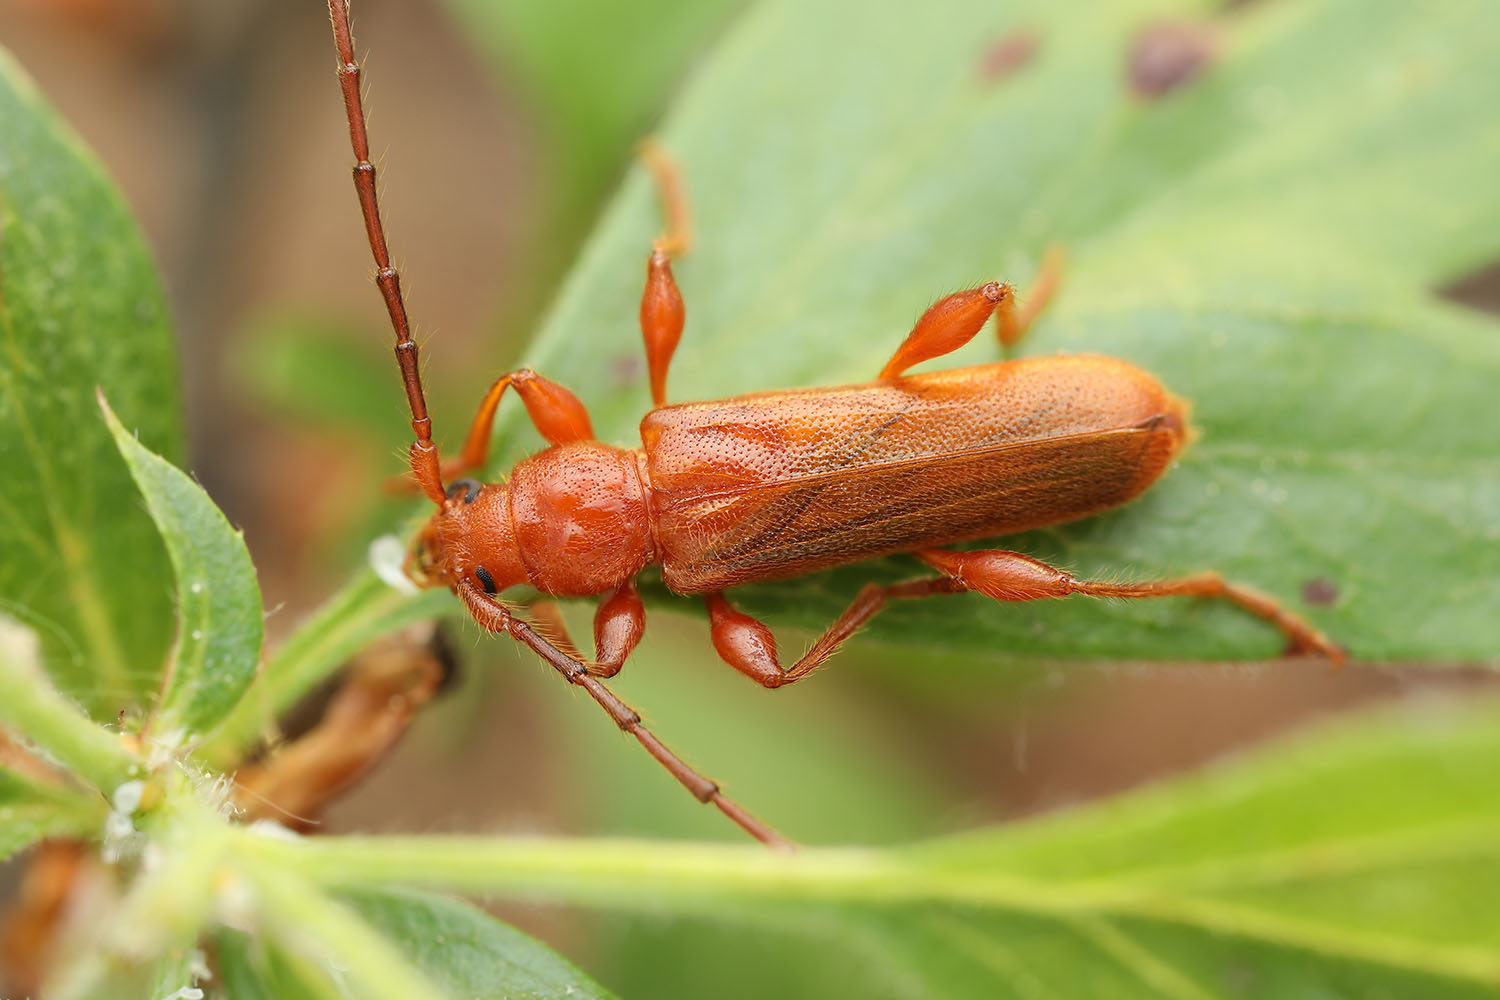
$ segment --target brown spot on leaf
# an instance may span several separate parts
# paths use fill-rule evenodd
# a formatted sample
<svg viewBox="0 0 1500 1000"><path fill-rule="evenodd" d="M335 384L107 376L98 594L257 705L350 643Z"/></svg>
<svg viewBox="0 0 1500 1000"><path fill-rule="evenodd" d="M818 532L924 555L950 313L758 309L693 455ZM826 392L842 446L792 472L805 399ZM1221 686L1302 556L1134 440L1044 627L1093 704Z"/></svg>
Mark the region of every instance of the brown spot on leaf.
<svg viewBox="0 0 1500 1000"><path fill-rule="evenodd" d="M1500 260L1488 264L1438 289L1438 294L1447 299L1469 307L1493 313L1500 314Z"/></svg>
<svg viewBox="0 0 1500 1000"><path fill-rule="evenodd" d="M1169 22L1154 25L1142 31L1137 37L1130 51L1128 70L1130 86L1137 95L1150 99L1159 98L1195 79L1215 54L1215 38L1205 25L1183 22Z"/></svg>
<svg viewBox="0 0 1500 1000"><path fill-rule="evenodd" d="M1305 603L1312 606L1326 606L1334 604L1339 596L1339 590L1336 584L1326 578L1319 577L1308 580L1302 586L1302 598Z"/></svg>
<svg viewBox="0 0 1500 1000"><path fill-rule="evenodd" d="M1012 74L1030 62L1037 51L1039 40L1035 33L1025 30L1017 30L1000 38L987 47L981 57L980 74L986 81L995 82Z"/></svg>

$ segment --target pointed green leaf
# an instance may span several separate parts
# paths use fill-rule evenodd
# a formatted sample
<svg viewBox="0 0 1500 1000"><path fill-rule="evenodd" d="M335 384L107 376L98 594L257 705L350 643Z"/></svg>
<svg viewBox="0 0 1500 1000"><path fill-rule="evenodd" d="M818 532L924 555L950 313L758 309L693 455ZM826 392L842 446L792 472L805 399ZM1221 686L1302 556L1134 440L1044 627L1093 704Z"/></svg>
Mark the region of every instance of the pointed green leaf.
<svg viewBox="0 0 1500 1000"><path fill-rule="evenodd" d="M1492 442L1500 420L1500 330L1494 322L1438 302L1432 290L1499 255L1500 74L1494 73L1500 6L1485 0L1316 0L1236 6L1141 0L1059 4L946 0L878 17L854 0L768 0L738 20L683 94L660 137L680 159L697 214L697 250L677 267L689 318L669 384L676 400L871 378L927 303L953 288L1000 276L1027 288L1046 244L1062 243L1069 260L1061 291L1023 353L1103 352L1139 363L1192 403L1201 439L1146 497L1120 511L1003 543L1086 574L1148 578L1214 568L1275 595L1367 660L1494 661L1500 645L1500 471ZM1284 643L1275 631L1225 606L1193 601L1057 602L1002 607L975 595L895 606L872 623L873 637L1024 655L1171 658L1272 657ZM637 170L594 234L527 360L581 395L604 439L631 445L648 402L636 322L643 256L662 223L645 171ZM779 623L823 628L865 582L920 574L910 558L739 591L745 610ZM1216 40L1201 74L1157 100L1142 99L1127 82L1131 53L1143 33L1165 21L1197 23ZM1021 36L1034 40L1034 56L1005 76L986 71L995 46ZM502 467L535 443L509 408ZM990 361L996 346L985 336L937 367Z"/></svg>
<svg viewBox="0 0 1500 1000"><path fill-rule="evenodd" d="M149 254L120 197L78 138L54 114L10 56L0 51L0 471L0 605L38 630L44 643L45 665L61 687L102 719L141 702L156 685L171 635L169 571L164 551L97 414L92 393L102 385L148 447L177 459L182 453L175 366L162 292Z"/></svg>
<svg viewBox="0 0 1500 1000"><path fill-rule="evenodd" d="M256 673L263 632L262 602L252 563L242 535L231 526L210 498L190 477L142 445L117 419L101 393L98 404L165 543L176 575L178 632L162 693L157 705L155 726L161 733L181 729L190 734L206 734L236 705Z"/></svg>
<svg viewBox="0 0 1500 1000"><path fill-rule="evenodd" d="M221 978L220 986L225 996L240 1000L284 1000L293 996L299 1000L348 1000L348 994L324 973L307 957L282 948L271 940L221 928L214 938L215 967Z"/></svg>
<svg viewBox="0 0 1500 1000"><path fill-rule="evenodd" d="M1494 996L1500 983L1500 793L1500 701L1490 698L1412 703L1363 713L1192 777L1041 819L898 849L805 849L789 857L757 848L625 841L511 840L479 837L329 838L276 847L287 865L331 884L403 883L604 907L743 925L723 946L774 954L789 937L789 961L774 979L787 992L816 995L830 968L844 971L844 995L879 997L1243 997L1376 996L1439 998ZM750 996L730 983L725 996Z"/></svg>

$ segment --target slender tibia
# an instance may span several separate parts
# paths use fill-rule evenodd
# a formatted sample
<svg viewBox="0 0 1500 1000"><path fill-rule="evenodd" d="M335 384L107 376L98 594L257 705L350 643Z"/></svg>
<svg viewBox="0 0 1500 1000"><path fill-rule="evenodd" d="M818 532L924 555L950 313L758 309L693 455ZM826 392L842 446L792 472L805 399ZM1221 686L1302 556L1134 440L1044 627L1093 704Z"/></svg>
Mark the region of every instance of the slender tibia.
<svg viewBox="0 0 1500 1000"><path fill-rule="evenodd" d="M1021 303L1013 296L1000 304L996 311L997 336L1003 349L1008 350L1017 344L1053 298L1060 283L1065 261L1065 253L1060 245L1052 244L1044 252L1040 268L1031 287Z"/></svg>
<svg viewBox="0 0 1500 1000"><path fill-rule="evenodd" d="M991 281L977 288L955 293L940 300L926 311L877 377L881 381L894 379L913 366L954 351L970 341L982 328L996 308L1013 297L1011 286Z"/></svg>
<svg viewBox="0 0 1500 1000"><path fill-rule="evenodd" d="M712 642L722 660L766 688L781 687L806 677L820 666L885 606L887 599L924 597L960 591L962 587L946 576L882 587L873 583L864 587L849 606L790 668L782 668L778 657L774 636L765 624L734 609L720 592L707 595L706 602L710 618Z"/></svg>
<svg viewBox="0 0 1500 1000"><path fill-rule="evenodd" d="M490 631L508 635L530 648L570 683L583 688L616 723L621 729L630 734L700 802L711 803L754 838L771 847L790 850L792 843L722 794L716 783L700 774L679 758L643 725L639 715L622 701L578 660L564 654L526 623L473 587L462 585L456 591L477 622Z"/></svg>
<svg viewBox="0 0 1500 1000"><path fill-rule="evenodd" d="M1125 584L1080 580L1048 564L1016 552L1001 550L958 552L925 549L916 553L917 557L954 580L962 589L974 590L1001 601L1022 601L1079 595L1128 599L1174 596L1191 596L1223 599L1276 626L1288 638L1291 652L1321 655L1339 667L1347 655L1315 627L1268 596L1244 586L1226 582L1217 572L1206 572L1174 579Z"/></svg>

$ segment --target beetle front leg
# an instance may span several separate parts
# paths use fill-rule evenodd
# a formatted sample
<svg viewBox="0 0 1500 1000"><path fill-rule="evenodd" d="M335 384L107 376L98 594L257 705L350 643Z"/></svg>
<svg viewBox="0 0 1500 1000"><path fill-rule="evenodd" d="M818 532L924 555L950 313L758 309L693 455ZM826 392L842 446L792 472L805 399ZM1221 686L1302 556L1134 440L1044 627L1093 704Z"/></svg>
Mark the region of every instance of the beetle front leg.
<svg viewBox="0 0 1500 1000"><path fill-rule="evenodd" d="M645 608L633 581L628 580L601 601L596 611L593 627L595 646L595 662L589 666L590 672L597 676L613 677L621 670L625 661L638 644L644 632L645 622Z"/></svg>
<svg viewBox="0 0 1500 1000"><path fill-rule="evenodd" d="M550 599L537 600L527 606L530 617L540 633L564 654L585 664L589 673L597 677L609 678L619 673L628 657L642 638L645 626L645 608L633 581L628 581L602 598L596 610L593 626L596 659L589 663L572 640L558 605Z"/></svg>
<svg viewBox="0 0 1500 1000"><path fill-rule="evenodd" d="M571 684L583 688L623 731L633 736L643 748L699 801L712 804L750 835L771 848L791 849L793 844L772 828L757 819L742 806L722 793L717 783L699 773L675 754L643 724L640 716L591 673L583 663L561 651L544 636L474 586L460 585L455 591L480 626L492 632L509 635L532 650Z"/></svg>
<svg viewBox="0 0 1500 1000"><path fill-rule="evenodd" d="M862 589L851 604L789 669L781 667L774 637L765 624L734 609L720 592L707 595L706 600L714 646L722 660L766 688L781 687L806 677L820 666L893 598L915 598L962 591L963 587L949 577L938 577L887 586L870 584Z"/></svg>
<svg viewBox="0 0 1500 1000"><path fill-rule="evenodd" d="M915 556L955 581L962 589L974 590L1001 601L1024 601L1080 595L1129 599L1172 596L1191 596L1223 599L1276 626L1288 637L1291 652L1321 655L1339 667L1347 654L1307 621L1286 609L1269 596L1245 586L1228 582L1217 572L1206 572L1173 579L1126 584L1081 580L1036 559L1008 550L983 550L963 552L940 550L921 550Z"/></svg>
<svg viewBox="0 0 1500 1000"><path fill-rule="evenodd" d="M507 389L513 389L520 397L533 424L541 435L552 445L593 438L591 421L583 404L571 391L527 368L522 368L501 376L486 393L475 416L460 456L442 462L442 474L451 492L455 486L478 486L452 480L462 472L480 468L486 463L490 449L494 419L500 402Z"/></svg>
<svg viewBox="0 0 1500 1000"><path fill-rule="evenodd" d="M678 169L668 154L656 142L648 140L639 147L642 160L654 176L667 220L667 231L654 242L648 261L646 281L639 312L639 320L646 352L653 403L658 407L664 405L667 372L685 326L685 306L671 269L671 257L687 254L691 246L691 216Z"/></svg>

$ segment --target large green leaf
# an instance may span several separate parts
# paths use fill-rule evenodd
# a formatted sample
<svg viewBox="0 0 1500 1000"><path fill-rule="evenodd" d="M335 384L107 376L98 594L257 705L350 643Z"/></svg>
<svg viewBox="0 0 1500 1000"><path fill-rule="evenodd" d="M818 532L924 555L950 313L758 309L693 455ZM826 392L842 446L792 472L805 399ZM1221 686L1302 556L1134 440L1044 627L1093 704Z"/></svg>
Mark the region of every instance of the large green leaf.
<svg viewBox="0 0 1500 1000"><path fill-rule="evenodd" d="M363 889L345 894L344 900L390 942L398 953L427 975L446 996L476 1000L534 1000L607 998L612 995L543 945L466 903L419 891ZM350 995L305 957L262 937L221 930L217 935L217 963L229 996L239 1000L261 997L340 998Z"/></svg>
<svg viewBox="0 0 1500 1000"><path fill-rule="evenodd" d="M551 1000L555 998L609 998L611 994L542 944L469 905L440 896L409 890L365 890L348 893L343 898L388 939L399 943L400 952L451 996L488 1000Z"/></svg>
<svg viewBox="0 0 1500 1000"><path fill-rule="evenodd" d="M185 737L207 733L237 704L256 673L264 628L262 601L253 566L242 534L233 528L207 494L189 476L141 444L121 422L100 393L99 402L105 420L165 542L175 575L178 628L164 687L155 707L154 725L164 734L179 729Z"/></svg>
<svg viewBox="0 0 1500 1000"><path fill-rule="evenodd" d="M268 846L286 865L336 885L400 882L608 907L745 926L720 938L720 947L790 956L776 980L784 991L817 996L810 984L844 983L839 995L879 997L1481 997L1500 988L1500 792L1500 700L1418 702L1366 713L1187 779L1042 819L898 849L808 849L788 857L752 847L468 838L334 838ZM718 996L750 996L730 982Z"/></svg>
<svg viewBox="0 0 1500 1000"><path fill-rule="evenodd" d="M518 80L533 102L547 168L539 179L551 204L545 240L535 250L543 256L568 251L631 148L650 125L672 85L743 0L639 0L626 4L610 0L576 0L566 5L544 0L448 0L448 4L470 27L469 37L489 56L507 80Z"/></svg>
<svg viewBox="0 0 1500 1000"><path fill-rule="evenodd" d="M1430 290L1500 252L1500 189L1492 175L1500 145L1499 7L1484 0L1417 4L1341 0L1249 5L1215 15L1205 3L1130 0L1065 5L944 0L901 15L875 14L852 0L769 0L741 18L683 96L661 135L683 164L698 214L698 250L678 267L690 318L670 384L677 399L870 378L926 303L952 288L995 275L1026 285L1046 244L1062 242L1070 257L1063 291L1024 351L1096 351L1135 360L1193 402L1201 439L1156 488L1125 510L1006 543L1084 574L1155 576L1212 568L1276 594L1366 659L1495 660L1500 624L1488 610L1500 602L1500 472L1492 442L1500 421L1500 337L1494 323L1437 301ZM1003 608L976 596L902 605L880 616L870 632L884 638L1037 655L1169 658L1271 656L1282 646L1274 631L1225 607L1185 601L1041 604ZM629 444L649 398L640 372L636 314L644 251L661 224L645 172L637 171L596 232L528 358L581 395L605 438ZM1165 18L1200 19L1217 37L1217 55L1197 78L1156 101L1139 98L1127 84L1129 51L1141 32ZM904 559L738 592L746 609L779 622L821 628L866 580L914 575L920 567ZM1000 80L980 70L993 44L1020 30L1035 36L1035 58ZM507 462L536 441L509 412ZM994 344L977 343L943 365L993 358Z"/></svg>
<svg viewBox="0 0 1500 1000"><path fill-rule="evenodd" d="M47 667L62 688L102 717L139 703L157 684L171 633L170 573L162 546L98 415L93 393L101 385L146 446L177 461L182 456L174 359L162 294L149 254L119 195L74 134L48 108L20 69L0 51L0 383L0 605L41 634Z"/></svg>

